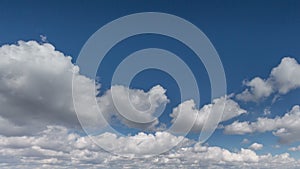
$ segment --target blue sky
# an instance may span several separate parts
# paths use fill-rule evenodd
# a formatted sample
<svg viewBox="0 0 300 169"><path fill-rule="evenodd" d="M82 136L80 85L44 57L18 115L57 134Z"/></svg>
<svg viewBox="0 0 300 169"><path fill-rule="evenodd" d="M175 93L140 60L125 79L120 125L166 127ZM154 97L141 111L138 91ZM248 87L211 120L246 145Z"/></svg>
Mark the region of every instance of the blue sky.
<svg viewBox="0 0 300 169"><path fill-rule="evenodd" d="M283 1L279 0L269 1L217 1L121 1L51 1L43 2L30 0L26 1L9 1L3 0L0 5L0 45L15 44L20 40L26 41L33 40L43 43L40 35L47 37L46 41L54 46L58 50L71 57L74 65L82 47L91 35L100 28L111 21L126 15L141 12L160 12L172 14L183 18L192 23L202 30L210 40L219 54L226 74L227 86L227 94L240 94L247 88L242 81L260 77L267 80L272 69L278 66L283 58L288 56L300 62L300 11L300 1L292 0ZM110 84L113 72L120 62L131 53L146 48L160 48L171 51L176 54L189 65L196 77L201 95L200 107L209 104L211 100L209 79L203 63L197 57L187 46L174 39L160 35L147 34L131 37L122 41L112 48L100 66L97 73L101 87L99 97L104 95L106 91L110 89ZM264 148L255 152L260 155L270 153L274 155L289 152L293 158L300 159L299 151L292 152L287 149L299 146L299 140L294 142L282 144L278 142L279 138L273 135L272 131L264 132L255 132L241 135L237 134L229 135L224 133L224 129L217 129L207 142L210 146L218 146L233 151L237 149L248 147L255 142L263 144ZM237 121L244 121L255 122L258 117L273 118L281 116L290 111L294 105L299 105L300 88L298 87L285 94L282 94L276 102L272 103L275 94L257 102L245 101L232 97L246 113L221 123L225 126ZM170 115L173 109L181 103L179 89L174 79L169 75L159 70L152 70L142 71L132 80L130 88L142 89L147 91L158 84L167 90L166 94L170 101L159 120L168 126L172 125ZM136 134L140 130L117 125L115 127L125 133ZM192 133L187 137L197 139L198 134ZM245 145L241 143L246 138L251 141ZM266 109L270 110L271 114L263 115ZM280 148L273 147L280 144Z"/></svg>

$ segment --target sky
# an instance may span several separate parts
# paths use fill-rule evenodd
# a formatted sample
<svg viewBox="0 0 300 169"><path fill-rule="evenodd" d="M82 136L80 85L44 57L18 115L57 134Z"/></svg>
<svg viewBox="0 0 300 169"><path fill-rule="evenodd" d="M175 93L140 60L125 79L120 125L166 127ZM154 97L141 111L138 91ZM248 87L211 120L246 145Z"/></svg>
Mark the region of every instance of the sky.
<svg viewBox="0 0 300 169"><path fill-rule="evenodd" d="M158 168L173 168L177 166L184 168L298 168L300 164L300 107L299 99L300 89L300 32L300 2L295 0L279 1L218 1L78 1L4 1L0 4L0 148L0 168L75 168L120 168L124 167L135 168L147 167ZM110 48L95 71L95 78L86 74L83 61L95 62L84 55L85 48L94 33L118 18L143 12L157 12L179 17L190 23L203 32L218 55L227 85L218 84L220 88L225 87L226 91L217 97L212 95L213 86L207 65L192 47L173 37L150 33L136 35L123 39ZM174 20L162 22L158 19L138 20L132 25L115 27L116 33L99 37L93 47L96 51L106 47L110 40L128 30L134 30L144 23L160 23L150 26L162 28L168 32L178 31L182 36L191 34L181 27L168 27ZM135 66L143 68L130 79L125 78ZM200 134L213 132L207 139L199 140ZM143 64L161 65L161 68L144 68ZM115 76L114 72L125 64L125 69L120 71L122 76ZM217 70L219 62L215 61L212 70ZM210 48L199 45L200 52ZM196 41L197 35L188 38ZM130 80L128 86L124 85L126 80ZM178 59L170 58L173 53ZM221 82L222 76L215 78ZM220 123L211 126L216 120ZM152 49L149 54L145 49ZM113 83L114 77L118 77Z"/></svg>

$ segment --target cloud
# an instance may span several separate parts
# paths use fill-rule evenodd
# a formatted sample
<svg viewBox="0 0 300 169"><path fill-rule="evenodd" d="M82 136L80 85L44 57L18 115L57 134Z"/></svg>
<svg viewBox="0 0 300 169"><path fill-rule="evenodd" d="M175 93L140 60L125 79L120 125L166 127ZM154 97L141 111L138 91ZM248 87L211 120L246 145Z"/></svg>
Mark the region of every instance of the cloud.
<svg viewBox="0 0 300 169"><path fill-rule="evenodd" d="M184 140L188 143L181 147L178 147L160 155L147 158L134 158L154 151L160 148L168 147L171 142L179 138L165 132L158 132L154 134L150 134L140 133L133 136L119 137L111 133L104 133L98 136L93 136L101 142L105 142L120 152L127 153L134 153L135 156L125 158L108 153L104 151L93 142L89 136L81 136L73 132L62 126L47 126L46 129L32 136L14 136L8 137L4 136L0 136L0 164L1 168L30 168L38 166L42 168L100 168L118 168L122 167L133 168L139 168L143 167L152 168L172 168L176 167L183 168L260 168L282 167L295 168L300 166L300 162L292 158L286 153L272 156L271 154L259 155L249 149L241 149L237 152L233 152L216 146L209 146L198 143L194 144L192 140Z"/></svg>
<svg viewBox="0 0 300 169"><path fill-rule="evenodd" d="M274 82L275 89L276 88L280 94L285 94L292 90L300 87L300 64L293 58L285 57L287 58L283 58L279 66L278 66L272 70L270 79Z"/></svg>
<svg viewBox="0 0 300 169"><path fill-rule="evenodd" d="M226 121L233 118L245 113L247 112L243 109L241 109L239 105L234 101L229 98L221 97L222 98L215 99L212 104L208 104L204 106L199 110L197 109L195 104L193 100L189 100L182 103L177 106L179 107L174 108L172 114L169 115L172 117L172 123L176 122L176 126L175 130L180 131L184 131L187 123L190 124L194 124L192 128L192 131L197 132L201 131L201 130L208 119L209 114L214 114L223 113L222 117L220 122Z"/></svg>
<svg viewBox="0 0 300 169"><path fill-rule="evenodd" d="M146 128L153 127L159 123L158 118L160 114L159 110L164 110L164 107L169 101L165 94L166 90L159 85L153 87L147 92L142 90L134 89L129 89L123 86L115 85L102 96L100 97L98 102L100 110L104 115L110 122L114 120L113 118L116 117L124 124L130 127L137 128ZM114 98L112 94L115 94Z"/></svg>
<svg viewBox="0 0 300 169"><path fill-rule="evenodd" d="M270 107L268 107L264 109L264 111L263 115L267 116L271 114Z"/></svg>
<svg viewBox="0 0 300 169"><path fill-rule="evenodd" d="M133 136L124 136L118 137L117 135L110 133L104 133L98 136L92 136L96 143L100 143L103 147L108 148L107 151L123 155L129 157L146 157L159 154L169 150L176 146L180 143L182 144L188 140L181 136L175 136L167 132L156 132L153 134L148 134L141 132Z"/></svg>
<svg viewBox="0 0 300 169"><path fill-rule="evenodd" d="M249 144L250 142L250 140L249 140L245 138L244 138L241 143L242 144Z"/></svg>
<svg viewBox="0 0 300 169"><path fill-rule="evenodd" d="M296 168L300 166L299 162L286 153L278 155L259 155L250 149L242 149L236 152L232 152L226 149L215 146L202 145L192 140L166 132L157 132L149 133L141 132L134 135L121 136L108 132L90 136L83 135L75 112L72 95L76 96L76 109L77 115L81 117L83 122L91 127L99 128L104 127L115 118L122 123L130 127L141 128L157 127L159 110L167 104L169 100L165 94L166 90L159 86L155 86L148 91L138 90L116 85L111 87L103 96L99 97L100 84L80 74L79 68L71 62L71 58L56 50L52 45L47 43L41 44L34 41L25 42L20 41L15 45L5 45L0 48L0 153L0 168L60 168L158 168L162 167L167 168L240 168L251 167L255 168L280 166L292 168ZM171 114L171 118L179 120L179 127L196 120L193 131L201 130L209 113L222 113L218 111L226 104L221 121L225 121L246 113L236 102L229 98L214 99L212 104L206 105L199 110L195 108L195 104L192 100L181 103ZM288 127L282 129L283 121L282 126L277 128L269 129L275 136L293 138L299 135L298 128ZM110 154L95 143L103 144L110 151L128 156L126 158ZM136 158L150 155L171 148L171 150L157 156L140 159ZM114 104L112 94L114 90L116 95L114 99L123 110L121 114ZM295 112L289 112L293 119L299 118L293 114L300 111L296 106ZM131 107L125 99L129 97L131 101ZM143 122L133 122L123 117ZM105 119L99 115L99 110L103 113ZM75 86L72 94L72 80ZM173 147L180 142L180 146ZM253 127L248 127L251 132Z"/></svg>
<svg viewBox="0 0 300 169"><path fill-rule="evenodd" d="M40 38L42 42L47 42L47 36L43 35L40 35Z"/></svg>
<svg viewBox="0 0 300 169"><path fill-rule="evenodd" d="M141 90L131 89L121 86L114 86L112 87L117 93L115 101L121 105L123 112L127 113L126 117L133 117L139 120L154 120L148 124L142 124L131 122L117 113L111 98L111 89L103 97L95 97L99 94L100 86L95 81L79 74L79 68L71 63L71 58L58 51L49 43L40 44L34 41L25 42L20 41L15 45L5 45L0 48L0 55L1 59L0 64L0 134L7 135L29 135L45 128L46 125L63 125L68 127L80 129L80 125L76 115L80 116L81 123L90 128L99 128L104 127L108 124L101 114L100 111L108 120L116 115L125 124L131 127L145 128L157 125L156 110L168 103L168 100L165 94L166 90L159 86L153 87L148 93ZM128 104L125 99L129 96L132 102ZM74 108L73 99L76 101L76 113ZM72 91L72 79L73 81L73 94ZM132 107L137 109L136 111Z"/></svg>
<svg viewBox="0 0 300 169"><path fill-rule="evenodd" d="M281 62L277 67L273 68L269 76L266 80L259 77L256 77L249 81L244 82L244 85L248 87L247 89L246 89L241 93L236 96L237 99L244 101L251 101L256 102L260 101L260 100L268 97L272 94L274 93L282 95L287 93L292 90L296 89L300 87L300 65L294 58L286 57L281 60Z"/></svg>
<svg viewBox="0 0 300 169"><path fill-rule="evenodd" d="M296 105L298 106L295 106L287 113L282 117L275 117L274 119L270 118L258 118L257 121L253 122L243 121L245 122L240 122L236 121L229 125L225 126L225 128L224 132L227 134L240 134L240 135L249 133L260 132L267 132L272 131L273 135L279 137L281 143L288 143L298 141L300 141L300 120L299 122L300 114L300 106Z"/></svg>
<svg viewBox="0 0 300 169"><path fill-rule="evenodd" d="M248 147L253 150L261 150L263 148L263 144L255 143L252 144Z"/></svg>
<svg viewBox="0 0 300 169"><path fill-rule="evenodd" d="M258 77L257 77L249 81L244 82L244 85L248 87L250 87L250 89L247 89L242 92L242 93L237 95L236 98L240 100L247 101L257 101L263 98L269 97L273 92L273 89L271 84L269 84L269 82L262 79Z"/></svg>
<svg viewBox="0 0 300 169"><path fill-rule="evenodd" d="M300 146L296 147L292 147L287 150L292 151L296 152L294 151L300 151Z"/></svg>
<svg viewBox="0 0 300 169"><path fill-rule="evenodd" d="M74 81L77 85L76 92L81 96L78 101L81 108L78 112L88 119L91 125L99 125L99 121L95 121L97 118L97 110L91 106L90 102L95 99L99 88L94 81L79 74L79 68L71 63L71 58L58 51L49 43L41 44L34 41L25 42L20 41L15 45L5 45L0 48L0 55L1 59L0 64L0 120L3 122L0 129L0 134L11 135L18 135L34 133L43 128L48 124L55 125L63 125L71 127L80 127L74 110L72 98L72 78L74 74Z"/></svg>

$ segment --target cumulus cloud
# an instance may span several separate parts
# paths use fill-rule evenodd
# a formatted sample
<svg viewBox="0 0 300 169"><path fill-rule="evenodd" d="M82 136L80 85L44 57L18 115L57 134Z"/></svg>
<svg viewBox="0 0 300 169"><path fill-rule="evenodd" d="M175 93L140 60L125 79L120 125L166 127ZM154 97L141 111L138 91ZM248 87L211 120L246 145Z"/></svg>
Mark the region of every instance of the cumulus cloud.
<svg viewBox="0 0 300 169"><path fill-rule="evenodd" d="M271 75L271 80L274 81L274 85L280 94L285 94L289 92L289 91L300 87L300 66L298 62L293 58L285 57L287 58L283 58L279 66L278 66L272 70Z"/></svg>
<svg viewBox="0 0 300 169"><path fill-rule="evenodd" d="M14 136L8 137L4 136L0 136L0 164L1 168L30 168L38 166L41 168L68 168L72 167L81 168L118 168L122 167L133 168L139 168L143 167L152 168L172 168L176 167L183 168L256 168L284 167L295 168L300 166L300 162L290 157L288 153L272 156L271 154L259 155L249 149L242 149L237 152L233 152L216 146L209 146L198 143L194 144L186 144L186 146L178 147L160 155L142 159L134 157L140 157L146 153L150 153L157 149L169 146L168 144L174 140L178 139L178 137L165 132L159 132L155 134L150 134L140 133L133 136L119 137L111 133L104 133L93 138L101 142L106 142L109 144L108 140L111 140L110 145L120 152L127 153L132 153L135 155L125 158L108 153L104 151L92 141L90 137L86 136L82 136L70 131L66 128L61 126L49 126L43 131L38 133L33 136ZM186 142L193 142L187 139Z"/></svg>
<svg viewBox="0 0 300 169"><path fill-rule="evenodd" d="M269 97L273 92L273 89L271 84L269 84L269 82L258 77L256 77L250 81L246 81L245 80L244 85L250 88L245 90L242 93L237 95L237 99L245 101L257 101L263 98Z"/></svg>
<svg viewBox="0 0 300 169"><path fill-rule="evenodd" d="M108 121L113 121L113 118L116 117L121 120L121 122L125 124L130 127L139 128L149 128L153 127L159 123L158 118L160 114L159 110L164 110L164 107L169 101L165 94L166 90L159 85L153 87L147 92L142 90L134 89L128 89L127 87L115 85L102 96L100 97L98 102L100 110L104 115Z"/></svg>
<svg viewBox="0 0 300 169"><path fill-rule="evenodd" d="M98 136L93 136L94 141L100 145L106 150L114 153L129 157L147 157L163 153L171 149L176 146L180 143L183 144L189 140L181 136L175 136L167 132L157 132L153 134L148 134L141 132L133 136L124 136L118 137L117 135L110 133L104 133Z"/></svg>
<svg viewBox="0 0 300 169"><path fill-rule="evenodd" d="M292 90L296 89L300 87L300 65L294 58L286 57L281 60L281 62L277 67L273 68L268 78L267 79L263 79L259 77L256 77L249 81L244 82L244 85L248 87L247 89L246 89L241 93L236 96L237 99L245 101L250 101L257 102L261 100L262 99L269 97L271 94L276 93L282 95L280 94L285 94Z"/></svg>
<svg viewBox="0 0 300 169"><path fill-rule="evenodd" d="M248 147L253 150L261 150L263 148L263 144L255 143L252 144Z"/></svg>
<svg viewBox="0 0 300 169"><path fill-rule="evenodd" d="M0 134L11 135L29 134L34 133L43 128L48 124L54 124L78 127L78 121L74 109L72 99L72 76L74 75L74 81L77 85L77 93L81 95L79 99L79 106L81 109L78 113L83 115L89 120L90 124L99 124L94 120L97 119L97 110L91 106L90 102L95 99L99 86L95 86L94 81L79 74L79 68L71 63L71 58L58 51L49 43L41 44L34 41L25 42L20 41L15 45L5 45L0 48L0 55L1 59L0 64L0 117L1 123Z"/></svg>
<svg viewBox="0 0 300 169"><path fill-rule="evenodd" d="M295 106L287 113L282 117L275 117L274 119L270 118L258 118L257 121L253 122L243 121L245 122L240 122L236 121L231 124L227 126L225 126L225 128L224 132L228 134L244 134L258 132L265 132L272 131L273 135L279 137L280 141L280 142L285 143L300 141L300 120L299 122L300 114L300 106L296 105L298 106Z"/></svg>
<svg viewBox="0 0 300 169"><path fill-rule="evenodd" d="M223 113L220 122L226 121L233 118L245 113L246 113L246 110L240 108L240 107L236 102L229 98L221 97L222 98L215 99L212 104L208 104L204 106L199 110L197 109L195 104L193 100L189 100L182 103L177 106L179 107L174 108L172 114L169 115L172 117L172 123L176 122L176 128L173 130L181 131L181 129L185 129L187 123L188 124L194 124L192 128L192 131L197 132L201 131L201 130L208 119L209 114L216 114Z"/></svg>
<svg viewBox="0 0 300 169"><path fill-rule="evenodd" d="M76 113L80 118L80 122L86 126L98 129L107 125L107 121L103 117L100 112L109 120L116 115L125 124L132 127L141 127L143 128L157 125L156 110L168 103L165 91L161 86L155 86L148 93L141 90L131 89L121 86L113 86L112 89L118 94L113 102L118 102L126 116L140 120L153 120L147 124L140 124L131 122L118 114L111 98L111 89L102 97L97 97L101 86L94 81L80 74L79 69L80 68L71 63L71 58L56 50L52 45L47 43L41 44L34 41L25 42L20 41L15 45L5 45L0 48L0 55L1 59L0 64L0 134L7 135L26 135L37 132L41 129L44 129L46 125L62 125L74 128L80 128ZM125 101L128 96L130 99L130 105ZM73 81L73 94L72 91L72 79ZM76 103L74 108L73 98Z"/></svg>
<svg viewBox="0 0 300 169"><path fill-rule="evenodd" d="M76 101L76 113L85 124L98 129L105 126L115 118L129 127L146 128L155 126L159 123L157 118L160 108L164 107L169 101L165 94L166 90L159 86L155 86L148 91L132 89L122 86L113 86L102 97L97 97L101 86L94 81L80 74L79 68L71 63L71 58L58 51L50 44L46 43L42 44L33 41L25 42L21 41L14 45L5 45L0 48L0 153L0 168L60 168L161 168L204 168L246 168L278 167L282 166L292 168L300 167L300 162L290 157L288 153L277 155L259 155L250 149L242 149L236 152L232 152L226 149L215 146L202 145L192 140L166 132L155 132L150 134L143 132L134 135L120 136L109 132L86 136L81 133L79 122L75 112L74 101ZM179 127L196 120L192 130L197 131L201 130L210 113L219 114L225 105L221 121L225 121L246 113L236 102L229 98L218 98L198 111L193 101L185 101L172 111L171 118L178 120ZM298 118L299 107L294 107L290 114L276 120L277 127L272 127L265 129L280 137L294 138L299 135L296 121L289 122L292 127L288 128L286 123L280 123L280 119L290 120ZM128 156L126 158L108 153L95 143L103 145L106 150ZM296 85L284 84L281 93L294 88ZM147 157L168 148L172 150L153 157ZM251 123L247 123L249 132L253 130ZM115 104L116 102L124 112L120 113ZM276 76L280 76L282 70L275 71ZM104 118L99 115L99 111L103 113ZM117 96L113 99L113 90ZM72 78L74 85L72 94ZM138 159L138 157L145 157L149 158ZM278 80L277 84L281 84L281 80ZM76 97L73 101L72 95ZM134 119L135 122L127 119ZM179 142L181 146L176 146Z"/></svg>

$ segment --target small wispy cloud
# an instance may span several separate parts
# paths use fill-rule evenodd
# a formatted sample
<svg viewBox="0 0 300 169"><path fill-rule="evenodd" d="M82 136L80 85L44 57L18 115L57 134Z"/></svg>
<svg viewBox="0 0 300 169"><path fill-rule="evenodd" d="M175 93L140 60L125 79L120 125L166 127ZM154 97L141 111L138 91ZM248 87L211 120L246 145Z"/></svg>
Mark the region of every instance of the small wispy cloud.
<svg viewBox="0 0 300 169"><path fill-rule="evenodd" d="M46 35L40 35L40 38L42 42L48 42L47 37Z"/></svg>

